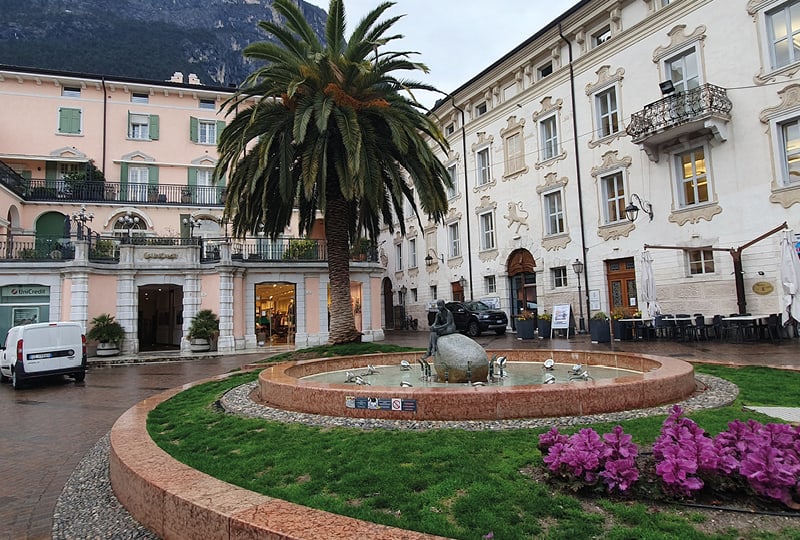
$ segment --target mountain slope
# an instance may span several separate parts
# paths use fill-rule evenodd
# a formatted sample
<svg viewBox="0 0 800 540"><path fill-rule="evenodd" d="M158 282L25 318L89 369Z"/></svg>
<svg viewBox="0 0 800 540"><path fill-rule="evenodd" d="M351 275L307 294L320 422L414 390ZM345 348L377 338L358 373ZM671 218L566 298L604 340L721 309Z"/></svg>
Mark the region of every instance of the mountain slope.
<svg viewBox="0 0 800 540"><path fill-rule="evenodd" d="M255 68L242 57L241 50L252 41L263 41L268 37L256 26L260 20L275 20L277 14L273 11L271 0L93 0L0 0L0 64L107 75L166 80L176 71L197 74L203 84L218 86L238 85ZM296 0L319 37L323 39L326 16L324 11L301 0Z"/></svg>

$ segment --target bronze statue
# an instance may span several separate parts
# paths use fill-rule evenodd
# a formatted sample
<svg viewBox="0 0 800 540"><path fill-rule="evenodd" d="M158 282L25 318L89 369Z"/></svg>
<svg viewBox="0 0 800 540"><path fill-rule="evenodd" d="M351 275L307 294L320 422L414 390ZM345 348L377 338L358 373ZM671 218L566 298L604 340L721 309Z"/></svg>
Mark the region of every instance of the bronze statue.
<svg viewBox="0 0 800 540"><path fill-rule="evenodd" d="M436 352L437 348L436 346L438 337L445 335L456 333L457 332L452 313L445 307L445 301L444 300L437 300L437 313L433 323L430 327L430 333L428 349L423 359L431 358Z"/></svg>

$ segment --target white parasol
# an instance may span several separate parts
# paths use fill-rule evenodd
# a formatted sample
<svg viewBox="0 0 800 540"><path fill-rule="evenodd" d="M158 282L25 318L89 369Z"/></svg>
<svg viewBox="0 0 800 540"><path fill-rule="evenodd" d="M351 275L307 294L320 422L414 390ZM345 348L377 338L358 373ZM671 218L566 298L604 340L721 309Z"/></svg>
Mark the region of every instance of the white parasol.
<svg viewBox="0 0 800 540"><path fill-rule="evenodd" d="M653 319L661 313L661 308L657 301L656 286L652 265L653 260L649 251L644 250L641 257L642 263L642 272L643 276L642 280L641 301L644 302L646 310L642 310L643 317Z"/></svg>
<svg viewBox="0 0 800 540"><path fill-rule="evenodd" d="M781 241L780 279L781 289L779 290L784 325L789 324L791 320L800 321L800 259L794 244L794 236L791 230L783 231L783 237Z"/></svg>

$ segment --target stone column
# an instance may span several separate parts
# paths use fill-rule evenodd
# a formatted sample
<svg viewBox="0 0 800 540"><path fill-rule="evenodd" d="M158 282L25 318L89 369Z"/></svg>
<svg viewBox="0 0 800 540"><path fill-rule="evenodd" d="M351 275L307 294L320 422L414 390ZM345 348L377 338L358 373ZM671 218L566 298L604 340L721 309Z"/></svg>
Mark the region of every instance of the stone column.
<svg viewBox="0 0 800 540"><path fill-rule="evenodd" d="M224 352L231 352L235 350L235 341L233 333L233 321L234 317L233 306L233 292L234 288L232 267L230 265L230 245L228 242L220 244L220 253L222 264L219 265L218 269L220 281L220 312L219 316L220 320L220 333L217 346L219 351Z"/></svg>
<svg viewBox="0 0 800 540"><path fill-rule="evenodd" d="M190 352L190 341L186 338L193 318L197 313L201 304L200 281L199 276L195 274L186 273L184 277L183 312L183 334L181 342L181 351Z"/></svg>

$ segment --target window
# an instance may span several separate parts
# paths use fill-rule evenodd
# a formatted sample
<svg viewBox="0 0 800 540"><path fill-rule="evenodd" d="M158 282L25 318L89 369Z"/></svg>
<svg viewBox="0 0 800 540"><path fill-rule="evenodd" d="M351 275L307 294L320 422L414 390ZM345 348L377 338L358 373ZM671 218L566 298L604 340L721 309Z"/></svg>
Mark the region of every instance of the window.
<svg viewBox="0 0 800 540"><path fill-rule="evenodd" d="M553 66L552 62L549 62L537 68L537 80L540 80L552 74L553 72Z"/></svg>
<svg viewBox="0 0 800 540"><path fill-rule="evenodd" d="M453 123L449 123L445 128L445 135L449 135L448 136L454 133L455 129L455 125Z"/></svg>
<svg viewBox="0 0 800 540"><path fill-rule="evenodd" d="M68 87L64 86L66 87L62 87L61 94L64 97L81 97L81 88L77 87Z"/></svg>
<svg viewBox="0 0 800 540"><path fill-rule="evenodd" d="M159 135L159 117L156 115L151 115L128 113L128 137L132 139L143 140L157 140Z"/></svg>
<svg viewBox="0 0 800 540"><path fill-rule="evenodd" d="M448 225L448 253L450 258L455 258L461 256L460 247L460 243L459 226L458 222Z"/></svg>
<svg viewBox="0 0 800 540"><path fill-rule="evenodd" d="M800 119L795 119L781 124L781 130L783 157L784 174L787 179L787 183L800 182Z"/></svg>
<svg viewBox="0 0 800 540"><path fill-rule="evenodd" d="M772 68L776 69L791 64L800 60L800 50L796 44L800 38L800 1L796 1L785 4L777 9L766 13L766 23L769 40Z"/></svg>
<svg viewBox="0 0 800 540"><path fill-rule="evenodd" d="M190 119L190 141L202 144L216 144L219 133L224 129L225 125L224 121L205 120L192 117Z"/></svg>
<svg viewBox="0 0 800 540"><path fill-rule="evenodd" d="M448 199L452 199L456 197L458 193L457 182L457 168L455 163L448 166L448 170L449 176L452 182L452 187L447 187L447 195Z"/></svg>
<svg viewBox="0 0 800 540"><path fill-rule="evenodd" d="M493 212L486 212L479 215L480 237L480 249L483 250L495 249L495 236Z"/></svg>
<svg viewBox="0 0 800 540"><path fill-rule="evenodd" d="M485 148L477 152L477 185L481 186L489 183L491 179L489 157L489 148Z"/></svg>
<svg viewBox="0 0 800 540"><path fill-rule="evenodd" d="M592 48L596 47L608 41L611 37L611 30L610 25L606 25L596 32L592 34Z"/></svg>
<svg viewBox="0 0 800 540"><path fill-rule="evenodd" d="M687 251L689 266L689 272L691 275L704 274L710 274L714 273L714 268L713 251L710 249L699 249Z"/></svg>
<svg viewBox="0 0 800 540"><path fill-rule="evenodd" d="M561 190L544 195L545 202L546 234L551 235L560 234L565 231L562 198Z"/></svg>
<svg viewBox="0 0 800 540"><path fill-rule="evenodd" d="M200 99L199 102L199 108L202 109L214 110L216 109L215 100L213 99Z"/></svg>
<svg viewBox="0 0 800 540"><path fill-rule="evenodd" d="M432 300L436 300L438 298L437 294L438 294L436 285L431 285L430 288L430 292L431 298Z"/></svg>
<svg viewBox="0 0 800 540"><path fill-rule="evenodd" d="M475 107L474 112L476 118L486 114L488 107L487 103L484 101L479 104Z"/></svg>
<svg viewBox="0 0 800 540"><path fill-rule="evenodd" d="M601 188L603 191L603 197L605 201L605 223L615 223L626 219L625 207L626 207L625 191L622 172L618 172L611 175L607 176L601 178Z"/></svg>
<svg viewBox="0 0 800 540"><path fill-rule="evenodd" d="M417 256L416 239L409 239L409 248L408 252L409 262L409 268L417 268Z"/></svg>
<svg viewBox="0 0 800 540"><path fill-rule="evenodd" d="M678 155L676 157L677 172L679 184L678 187L679 205L683 207L691 206L708 202L709 198L708 182L706 165L704 153L704 149L700 147Z"/></svg>
<svg viewBox="0 0 800 540"><path fill-rule="evenodd" d="M525 169L524 158L524 150L521 132L517 132L504 138L506 157L506 165L507 169L506 174L508 174Z"/></svg>
<svg viewBox="0 0 800 540"><path fill-rule="evenodd" d="M540 121L541 159L543 161L556 157L559 153L558 146L558 140L556 116L552 115Z"/></svg>
<svg viewBox="0 0 800 540"><path fill-rule="evenodd" d="M135 93L135 92L131 94L130 102L140 104L145 104L149 103L149 95L145 93Z"/></svg>
<svg viewBox="0 0 800 540"><path fill-rule="evenodd" d="M560 267L556 267L551 269L553 286L555 288L564 288L568 286L567 277L567 268L564 266Z"/></svg>
<svg viewBox="0 0 800 540"><path fill-rule="evenodd" d="M485 276L484 281L485 289L487 294L493 294L497 292L496 280L496 276L492 275L490 276Z"/></svg>
<svg viewBox="0 0 800 540"><path fill-rule="evenodd" d="M700 87L700 81L696 50L692 48L671 59L666 62L666 72L668 77L672 82L676 92L684 92Z"/></svg>
<svg viewBox="0 0 800 540"><path fill-rule="evenodd" d="M82 110L73 108L63 108L59 108L58 133L61 134L82 134Z"/></svg>
<svg viewBox="0 0 800 540"><path fill-rule="evenodd" d="M412 288L410 289L412 300L412 302L416 303L417 301L418 303L418 289L416 288Z"/></svg>
<svg viewBox="0 0 800 540"><path fill-rule="evenodd" d="M217 204L216 190L212 183L213 173L213 169L196 169L196 182L194 192L195 200L194 202L201 204Z"/></svg>
<svg viewBox="0 0 800 540"><path fill-rule="evenodd" d="M149 167L145 166L128 166L128 200L144 202L148 200Z"/></svg>
<svg viewBox="0 0 800 540"><path fill-rule="evenodd" d="M617 104L616 87L613 87L599 93L595 96L596 110L598 126L598 133L600 138L609 136L619 131L619 121Z"/></svg>
<svg viewBox="0 0 800 540"><path fill-rule="evenodd" d="M404 211L405 215L405 219L414 215L414 191L415 190L411 189L408 197L406 198Z"/></svg>
<svg viewBox="0 0 800 540"><path fill-rule="evenodd" d="M403 271L403 261L402 244L398 244L395 246L396 264L396 271Z"/></svg>

